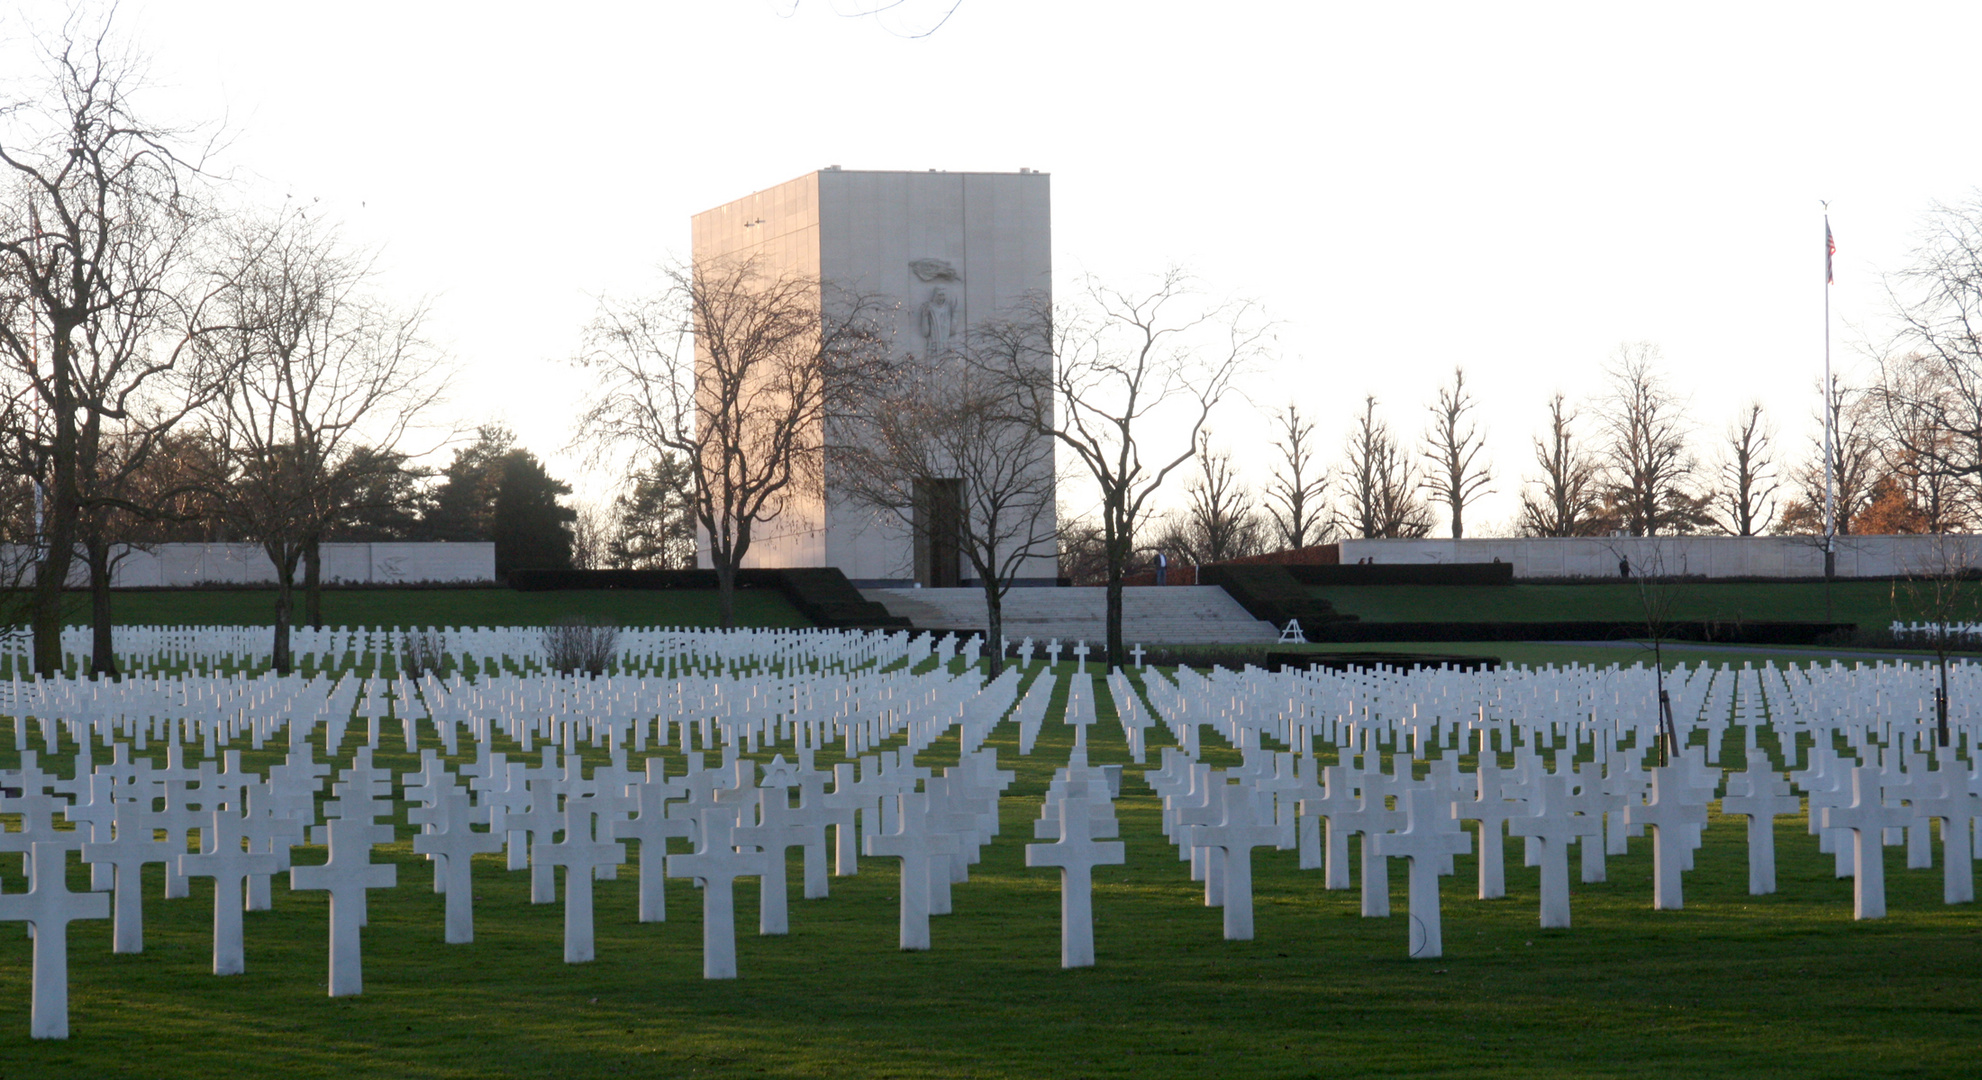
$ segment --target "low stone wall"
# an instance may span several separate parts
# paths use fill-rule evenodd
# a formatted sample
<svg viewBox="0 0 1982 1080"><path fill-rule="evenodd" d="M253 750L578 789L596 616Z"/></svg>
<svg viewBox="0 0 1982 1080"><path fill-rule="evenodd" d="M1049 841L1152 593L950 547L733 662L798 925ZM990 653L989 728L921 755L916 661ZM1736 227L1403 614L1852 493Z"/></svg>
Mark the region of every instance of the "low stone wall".
<svg viewBox="0 0 1982 1080"><path fill-rule="evenodd" d="M322 581L331 584L494 583L494 545L489 542L394 542L390 543L331 543L322 545ZM234 543L166 543L122 550L113 567L112 585L119 588L273 584L276 579L274 566L259 545ZM71 567L69 584L79 588L88 585L88 568L79 561ZM30 557L25 548L10 546L0 557L7 566Z"/></svg>
<svg viewBox="0 0 1982 1080"><path fill-rule="evenodd" d="M1367 559L1376 564L1509 563L1515 578L1620 578L1620 563L1627 560L1632 572L1725 578L1821 578L1824 571L1823 538L1810 536L1730 537L1722 536L1382 540L1345 539L1340 546L1342 563L1353 564ZM1839 536L1835 538L1836 572L1839 577L1884 578L1982 567L1982 536Z"/></svg>

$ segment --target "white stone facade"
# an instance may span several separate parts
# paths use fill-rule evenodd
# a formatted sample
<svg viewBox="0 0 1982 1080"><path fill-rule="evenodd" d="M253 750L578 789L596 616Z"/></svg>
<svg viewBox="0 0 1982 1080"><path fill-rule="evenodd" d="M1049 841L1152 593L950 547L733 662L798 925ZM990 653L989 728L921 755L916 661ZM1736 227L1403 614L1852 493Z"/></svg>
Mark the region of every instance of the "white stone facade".
<svg viewBox="0 0 1982 1080"><path fill-rule="evenodd" d="M919 356L941 355L945 343L960 345L973 322L1007 315L1029 296L1051 297L1050 177L1030 170L1008 173L855 171L832 168L812 173L699 214L691 220L695 261L756 258L767 272L817 277L826 287L894 301L896 347ZM746 566L837 566L857 583L874 586L912 584L916 573L913 536L890 515L848 505L839 497L829 468L823 494L795 503L775 520L756 527ZM1020 580L1050 584L1057 571L1050 556L1018 572ZM705 538L697 564L710 566Z"/></svg>
<svg viewBox="0 0 1982 1080"><path fill-rule="evenodd" d="M337 584L494 583L493 542L384 542L380 543L327 543L322 545L322 582ZM242 543L164 543L120 551L112 571L113 588L273 584L276 579L274 565L259 545ZM88 568L79 559L70 567L70 585L80 587L88 586ZM11 567L17 558L25 563L32 553L24 547L9 546L0 561Z"/></svg>
<svg viewBox="0 0 1982 1080"><path fill-rule="evenodd" d="M1511 563L1514 578L1618 578L1621 560L1628 560L1635 573L1658 573L1719 578L1746 577L1822 577L1825 568L1822 536L1663 536L1651 538L1636 537L1376 540L1352 539L1340 543L1340 561L1347 565L1368 559L1378 564ZM1839 577L1893 577L1939 573L1942 567L1956 570L1982 567L1982 536L1836 536L1835 569Z"/></svg>

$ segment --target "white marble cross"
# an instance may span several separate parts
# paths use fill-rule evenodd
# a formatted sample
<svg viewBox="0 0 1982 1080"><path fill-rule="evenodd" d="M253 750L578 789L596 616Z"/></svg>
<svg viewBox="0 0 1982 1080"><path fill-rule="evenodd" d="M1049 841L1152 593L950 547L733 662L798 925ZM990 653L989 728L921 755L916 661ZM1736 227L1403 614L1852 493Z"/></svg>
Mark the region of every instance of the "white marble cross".
<svg viewBox="0 0 1982 1080"><path fill-rule="evenodd" d="M1852 802L1842 807L1825 807L1823 814L1823 827L1847 829L1852 832L1856 865L1854 884L1854 919L1873 919L1886 917L1882 829L1904 825L1914 814L1910 809L1883 806L1879 769L1875 766L1860 766L1850 770Z"/></svg>
<svg viewBox="0 0 1982 1080"><path fill-rule="evenodd" d="M1057 638L1049 640L1046 650L1050 658L1052 667L1056 667L1059 662L1063 647Z"/></svg>
<svg viewBox="0 0 1982 1080"><path fill-rule="evenodd" d="M202 853L180 855L177 860L180 873L187 877L211 877L214 881L214 932L212 966L214 975L237 975L245 972L242 920L245 907L245 884L251 877L272 875L281 868L277 856L267 853L250 853L244 849L245 823L241 812L223 809L212 811L212 826L202 826Z"/></svg>
<svg viewBox="0 0 1982 1080"><path fill-rule="evenodd" d="M1297 868L1304 870L1324 868L1321 843L1322 819L1318 811L1320 800L1326 797L1326 789L1320 781L1319 766L1313 756L1301 755L1294 758L1292 781L1280 794L1283 812L1291 807L1296 834ZM1316 810L1307 809L1312 803Z"/></svg>
<svg viewBox="0 0 1982 1080"><path fill-rule="evenodd" d="M1078 675L1069 681L1069 687L1062 721L1075 728L1075 738L1070 765L1085 766L1087 746L1085 732L1095 721L1091 679L1083 675Z"/></svg>
<svg viewBox="0 0 1982 1080"><path fill-rule="evenodd" d="M355 818L337 819L322 827L330 856L323 865L291 867L291 889L329 891L329 997L348 996L363 993L361 931L365 921L365 891L395 886L397 866L370 862L371 847L382 838L390 840L390 826L370 825Z"/></svg>
<svg viewBox="0 0 1982 1080"><path fill-rule="evenodd" d="M1146 652L1141 643L1137 643L1130 652L1136 664L1139 671L1144 669L1144 659Z"/></svg>
<svg viewBox="0 0 1982 1080"><path fill-rule="evenodd" d="M1972 902L1974 898L1973 838L1975 820L1982 815L1982 798L1968 790L1970 779L1964 770L1941 768L1921 772L1909 796L1917 812L1927 818L1939 818L1942 823L1944 878L1944 901L1949 904Z"/></svg>
<svg viewBox="0 0 1982 1080"><path fill-rule="evenodd" d="M1501 769L1492 761L1482 759L1474 775L1476 786L1474 799L1459 799L1456 806L1458 820L1478 822L1478 898L1484 900L1505 898L1504 866L1504 838L1507 820L1529 812L1523 803L1503 798Z"/></svg>
<svg viewBox="0 0 1982 1080"><path fill-rule="evenodd" d="M758 851L742 852L731 841L736 819L733 808L711 806L701 809L695 817L701 836L700 850L687 854L670 854L666 859L668 877L694 878L702 882L704 969L705 979L729 979L737 977L733 887L736 878L762 875L766 856Z"/></svg>
<svg viewBox="0 0 1982 1080"><path fill-rule="evenodd" d="M1654 830L1654 909L1677 910L1683 907L1683 866L1694 827L1703 825L1706 819L1706 807L1691 797L1690 772L1685 765L1669 765L1650 769L1651 790L1645 803L1626 806L1626 823L1650 825Z"/></svg>
<svg viewBox="0 0 1982 1080"><path fill-rule="evenodd" d="M1766 751L1751 748L1747 753L1747 772L1728 776L1728 794L1722 799L1721 812L1727 815L1740 815L1748 818L1749 889L1750 895L1767 895L1776 892L1776 875L1774 833L1776 817L1797 814L1802 808L1801 800L1793 794L1786 779L1774 771Z"/></svg>
<svg viewBox="0 0 1982 1080"><path fill-rule="evenodd" d="M436 792L435 803L423 817L429 830L413 837L413 852L438 857L434 867L436 890L445 894L444 941L450 944L469 944L474 940L472 862L474 854L494 854L503 848L503 832L500 811L492 809L494 828L481 832L471 827L474 816L468 793L448 781Z"/></svg>
<svg viewBox="0 0 1982 1080"><path fill-rule="evenodd" d="M1352 813L1360 807L1361 798L1356 789L1359 771L1347 766L1328 766L1321 769L1325 789L1321 795L1304 797L1299 804L1301 813L1321 818L1326 825L1324 872L1324 888L1332 890L1350 888L1350 876L1347 839L1351 831L1349 820L1340 816Z"/></svg>
<svg viewBox="0 0 1982 1080"><path fill-rule="evenodd" d="M530 876L530 902L536 905L555 902L554 867L527 856L533 855L539 845L546 844L562 823L562 816L557 805L557 781L551 777L526 781L527 802L510 802L511 809L504 814L504 828L510 842L510 868L517 869L519 834L527 837L526 858Z"/></svg>
<svg viewBox="0 0 1982 1080"><path fill-rule="evenodd" d="M566 798L563 810L564 824L561 840L555 844L539 840L532 848L532 863L551 867L564 866L564 958L567 963L591 962L595 957L593 886L595 868L604 865L617 865L624 860L624 845L594 840L594 819L598 806L595 796Z"/></svg>
<svg viewBox="0 0 1982 1080"><path fill-rule="evenodd" d="M1222 785L1224 810L1221 824L1193 826L1186 841L1191 846L1211 849L1213 860L1222 864L1223 892L1223 931L1226 940L1252 940L1254 935L1252 894L1251 851L1257 847L1276 847L1281 836L1278 827L1259 813L1257 800L1250 789Z"/></svg>
<svg viewBox="0 0 1982 1080"><path fill-rule="evenodd" d="M826 828L833 827L837 836L852 841L855 816L853 807L835 805L824 789L824 773L811 773L800 778L800 806L790 812L792 822L809 830L803 851L803 896L807 899L822 899L828 896L827 847Z"/></svg>
<svg viewBox="0 0 1982 1080"><path fill-rule="evenodd" d="M856 812L874 813L871 808L875 800L857 779L858 766L850 761L833 765L834 788L822 795L820 805L844 816L835 818L834 876L853 876L858 872L859 838L855 817Z"/></svg>
<svg viewBox="0 0 1982 1080"><path fill-rule="evenodd" d="M663 758L654 757L647 760L647 779L633 787L637 802L637 813L632 818L608 821L609 838L618 841L634 840L639 843L638 896L638 922L663 922L666 916L665 865L667 842L670 838L693 839L697 828L691 818L669 816L669 800L682 794L682 788L665 776Z"/></svg>
<svg viewBox="0 0 1982 1080"><path fill-rule="evenodd" d="M117 804L114 795L116 780L112 775L89 772L87 747L90 743L84 741L85 752L76 755L77 780L86 788L86 800L69 805L63 811L66 821L82 826L77 831L84 844L110 840ZM108 891L114 887L114 870L109 864L90 863L91 875L91 891ZM63 786L75 786L73 780Z"/></svg>
<svg viewBox="0 0 1982 1080"><path fill-rule="evenodd" d="M1415 788L1407 791L1402 800L1408 823L1404 830L1375 837L1379 854L1410 860L1408 905L1411 922L1409 938L1410 958L1419 959L1442 957L1442 928L1438 881L1439 870L1447 858L1471 851L1470 838L1461 831L1453 814L1454 804L1447 796L1429 789Z"/></svg>
<svg viewBox="0 0 1982 1080"><path fill-rule="evenodd" d="M1508 823L1510 835L1535 838L1540 872L1540 927L1545 928L1568 928L1571 918L1567 860L1567 845L1586 833L1586 826L1567 811L1569 777L1558 774L1544 774L1519 789L1526 795L1527 815L1511 818Z"/></svg>
<svg viewBox="0 0 1982 1080"><path fill-rule="evenodd" d="M30 852L32 886L27 892L0 895L0 921L27 921L34 930L30 1035L38 1039L65 1039L69 1036L68 1009L68 923L81 919L101 919L109 916L110 899L99 893L69 891L66 878L66 848L56 844L34 843Z"/></svg>
<svg viewBox="0 0 1982 1080"><path fill-rule="evenodd" d="M167 863L174 855L171 844L155 838L147 805L137 802L117 803L114 820L115 838L108 841L85 844L82 853L84 859L94 864L107 864L114 869L113 886L114 909L113 932L113 953L124 954L142 953L144 945L142 886L142 867L149 863Z"/></svg>
<svg viewBox="0 0 1982 1080"><path fill-rule="evenodd" d="M866 855L897 858L901 861L899 896L899 947L905 951L927 951L931 946L929 927L932 886L932 868L940 866L947 870L950 858L962 851L962 838L953 833L936 830L930 820L929 795L909 793L900 796L899 831L865 837Z"/></svg>
<svg viewBox="0 0 1982 1080"><path fill-rule="evenodd" d="M257 784L247 787L245 831L249 850L272 854L277 860L276 874L290 869L292 847L303 842L307 835L308 818L314 816L314 800L305 795L302 808L292 811L284 808L274 784ZM246 910L253 911L271 910L272 904L271 876L256 875L248 878Z"/></svg>
<svg viewBox="0 0 1982 1080"><path fill-rule="evenodd" d="M1125 848L1123 842L1097 840L1089 818L1094 805L1090 800L1088 784L1083 781L1070 781L1063 790L1058 805L1058 841L1051 844L1026 845L1027 867L1058 867L1061 871L1062 915L1062 968L1094 966L1092 898L1092 869L1099 865L1119 865L1125 863Z"/></svg>
<svg viewBox="0 0 1982 1080"><path fill-rule="evenodd" d="M741 847L754 847L765 855L760 882L760 935L783 935L789 932L788 908L787 851L790 847L804 847L811 838L808 834L823 835L794 821L786 792L782 787L758 790L760 823L741 826L732 831L732 842Z"/></svg>
<svg viewBox="0 0 1982 1080"><path fill-rule="evenodd" d="M1071 652L1077 659L1077 674L1084 674L1084 664L1091 651L1085 641L1081 639Z"/></svg>
<svg viewBox="0 0 1982 1080"><path fill-rule="evenodd" d="M1404 826L1404 812L1385 807L1386 792L1380 785L1381 772L1362 772L1358 781L1363 791L1355 809L1329 813L1330 832L1339 824L1346 832L1361 834L1361 915L1370 918L1387 918L1390 914L1390 891L1388 859L1379 852L1374 837Z"/></svg>

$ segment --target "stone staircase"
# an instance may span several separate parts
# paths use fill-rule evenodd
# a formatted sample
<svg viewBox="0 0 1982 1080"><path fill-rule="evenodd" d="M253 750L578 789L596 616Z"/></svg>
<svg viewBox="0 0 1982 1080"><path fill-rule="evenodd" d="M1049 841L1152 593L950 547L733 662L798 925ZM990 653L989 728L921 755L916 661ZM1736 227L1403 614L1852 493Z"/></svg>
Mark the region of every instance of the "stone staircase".
<svg viewBox="0 0 1982 1080"><path fill-rule="evenodd" d="M1250 615L1221 588L1205 586L1125 587L1123 591L1124 639L1127 644L1273 643L1280 637L1277 628ZM1009 590L1003 604L1005 638L1015 644L1030 636L1040 646L1055 638L1066 644L1084 640L1094 645L1105 641L1106 589L1099 587L1026 587ZM862 595L884 605L891 614L907 618L919 628L985 629L986 609L981 588L948 589L865 589Z"/></svg>

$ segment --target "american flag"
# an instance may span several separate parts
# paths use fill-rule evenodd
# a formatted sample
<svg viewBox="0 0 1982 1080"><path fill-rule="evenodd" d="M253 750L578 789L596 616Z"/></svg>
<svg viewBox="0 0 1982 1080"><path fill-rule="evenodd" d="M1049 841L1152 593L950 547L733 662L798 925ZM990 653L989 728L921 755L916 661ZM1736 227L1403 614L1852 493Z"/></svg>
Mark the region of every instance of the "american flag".
<svg viewBox="0 0 1982 1080"><path fill-rule="evenodd" d="M1833 268L1833 261L1836 250L1836 244L1826 217L1825 223L1826 235L1826 284L1834 283Z"/></svg>

